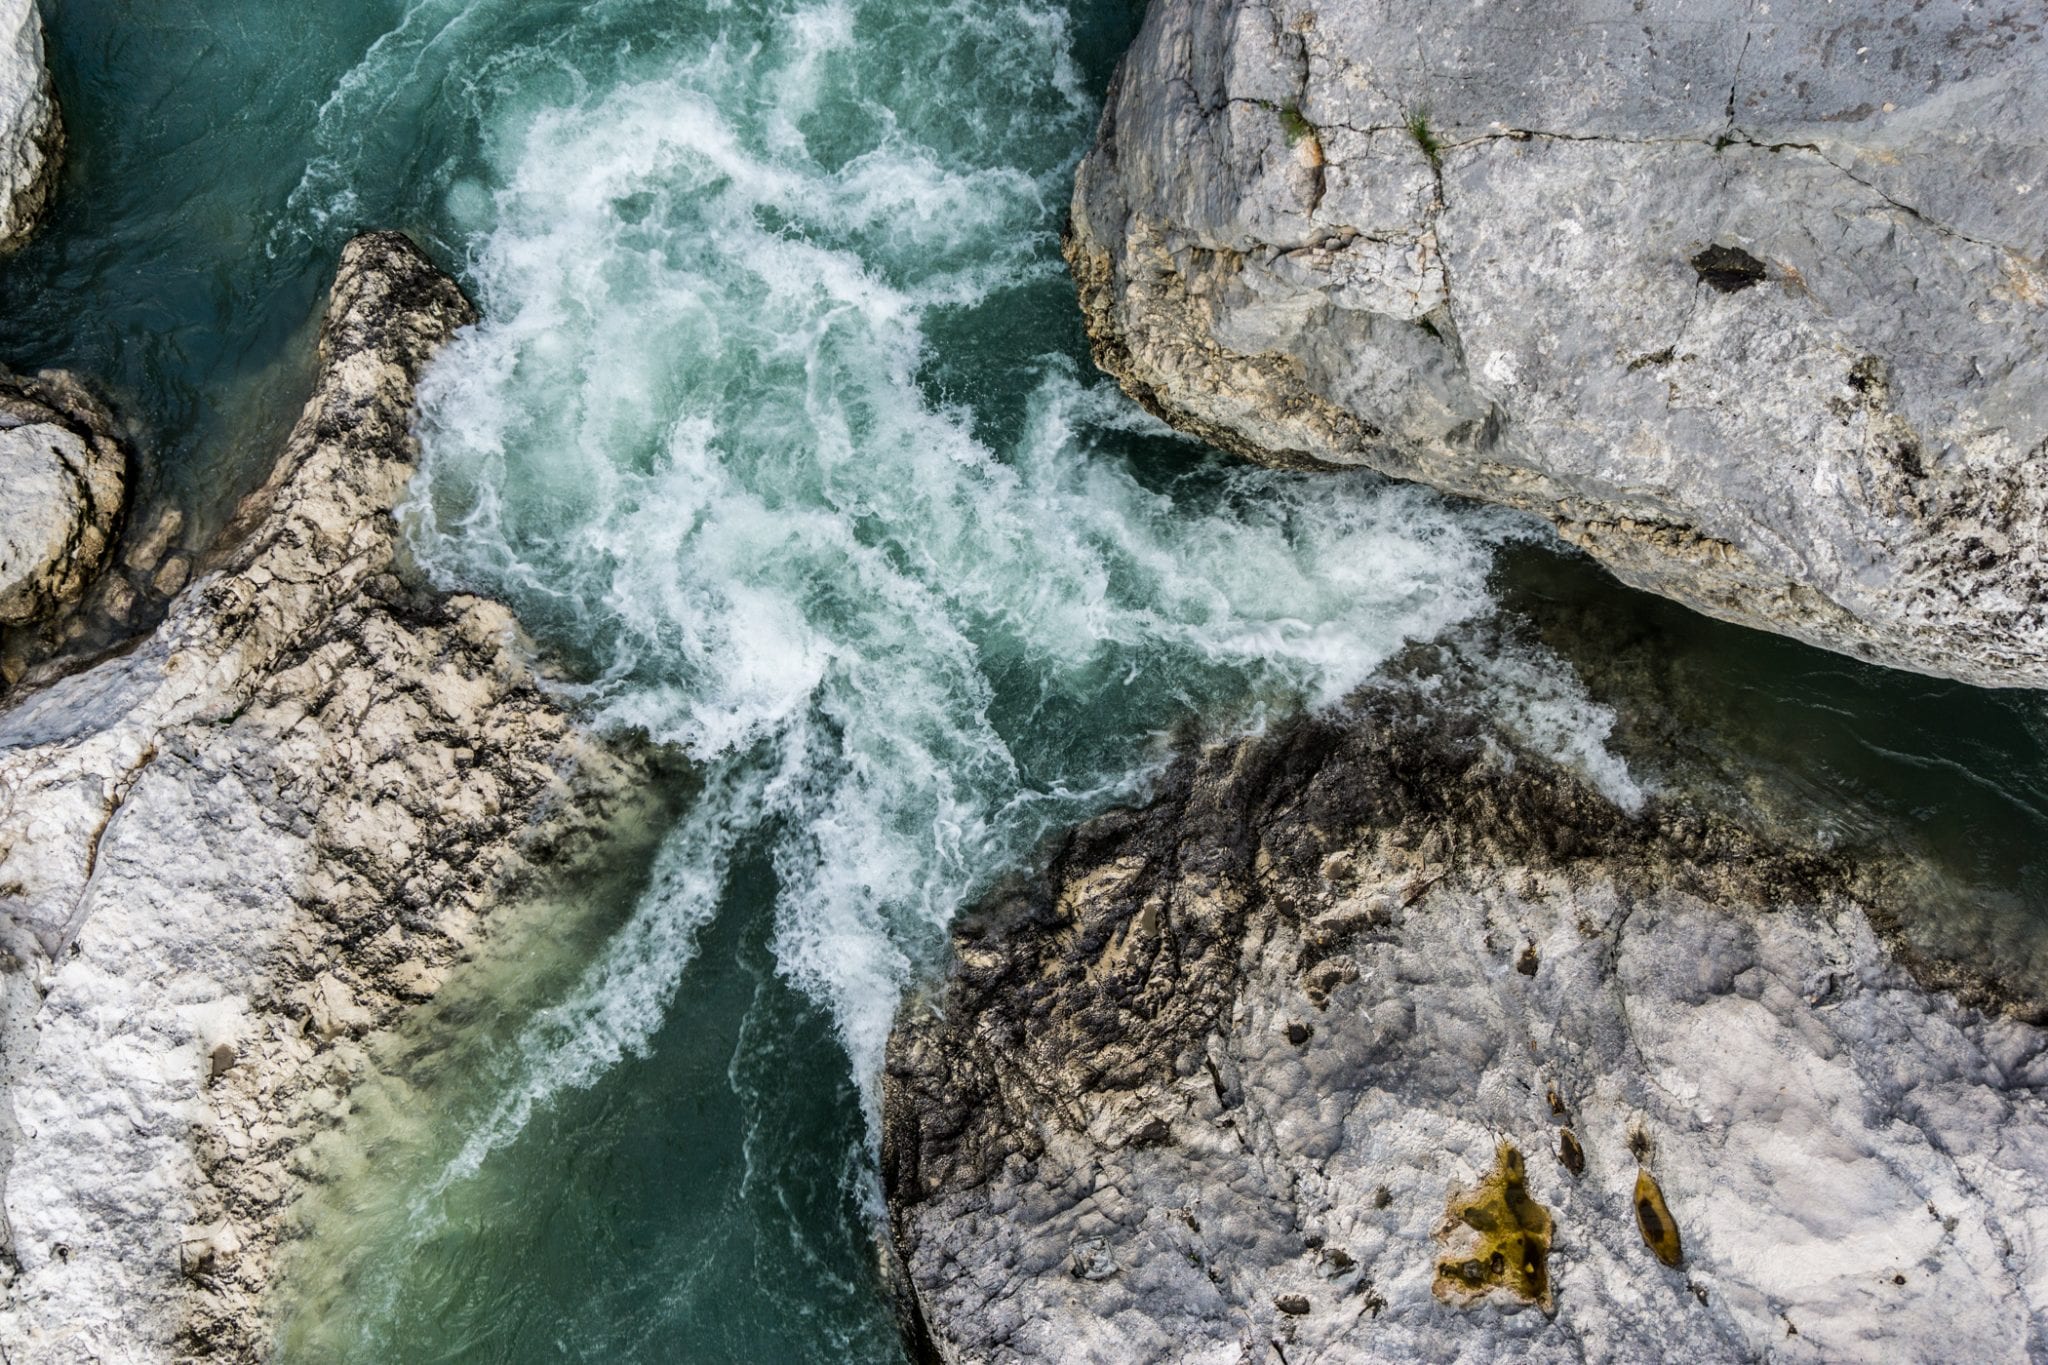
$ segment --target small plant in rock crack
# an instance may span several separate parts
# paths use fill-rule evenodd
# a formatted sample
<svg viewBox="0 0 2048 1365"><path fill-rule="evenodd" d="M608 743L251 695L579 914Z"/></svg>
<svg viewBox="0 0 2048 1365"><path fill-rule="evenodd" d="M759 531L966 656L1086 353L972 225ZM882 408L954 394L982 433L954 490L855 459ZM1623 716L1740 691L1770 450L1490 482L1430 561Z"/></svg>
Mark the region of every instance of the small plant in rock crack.
<svg viewBox="0 0 2048 1365"><path fill-rule="evenodd" d="M1424 153L1433 167L1440 164L1443 145L1430 124L1426 110L1419 110L1410 114L1407 121L1407 131Z"/></svg>
<svg viewBox="0 0 2048 1365"><path fill-rule="evenodd" d="M1315 127L1305 117L1297 104L1290 102L1279 107L1277 113L1288 144L1293 146L1316 135Z"/></svg>

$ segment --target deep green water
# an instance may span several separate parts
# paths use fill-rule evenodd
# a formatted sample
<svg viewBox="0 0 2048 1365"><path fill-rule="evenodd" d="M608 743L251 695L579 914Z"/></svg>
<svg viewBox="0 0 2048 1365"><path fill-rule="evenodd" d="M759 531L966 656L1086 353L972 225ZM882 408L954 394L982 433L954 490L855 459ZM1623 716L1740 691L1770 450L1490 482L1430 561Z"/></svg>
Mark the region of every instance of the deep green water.
<svg viewBox="0 0 2048 1365"><path fill-rule="evenodd" d="M1070 176L1138 7L1126 0L728 0L714 4L441 0L325 6L68 3L49 15L73 150L56 220L25 254L0 266L0 360L72 366L102 382L147 455L146 500L185 508L198 539L262 472L305 387L313 317L340 242L360 226L406 227L465 279L487 318L437 364L423 400L426 463L407 522L421 564L445 582L499 594L586 679L578 696L606 725L648 733L686 753L671 823L623 832L606 873L569 883L387 1052L389 1073L321 1157L331 1172L292 1272L286 1360L896 1360L875 1250L868 1116L880 1047L898 994L941 961L947 918L1066 823L1138 792L1174 734L1224 732L1343 695L1414 639L1484 639L1488 692L1504 720L1631 800L1656 787L1748 809L1805 838L1932 858L1939 872L1911 929L1931 950L1998 964L2023 987L2043 980L2048 898L2048 710L2038 694L1994 694L1887 672L1712 622L1621 588L1520 521L1363 476L1315 479L1245 469L1161 433L1090 371L1055 243Z"/></svg>

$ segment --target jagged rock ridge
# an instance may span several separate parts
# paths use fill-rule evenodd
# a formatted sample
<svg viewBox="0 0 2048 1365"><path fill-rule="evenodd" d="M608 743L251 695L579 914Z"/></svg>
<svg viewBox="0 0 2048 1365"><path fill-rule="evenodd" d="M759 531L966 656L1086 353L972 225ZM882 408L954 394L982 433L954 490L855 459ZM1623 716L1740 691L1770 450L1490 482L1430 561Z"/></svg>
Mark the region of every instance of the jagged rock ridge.
<svg viewBox="0 0 2048 1365"><path fill-rule="evenodd" d="M0 255L16 249L27 239L47 210L55 189L65 142L53 85L45 63L44 33L36 0L0 0Z"/></svg>
<svg viewBox="0 0 2048 1365"><path fill-rule="evenodd" d="M401 572L391 509L412 475L412 385L434 351L475 313L460 291L400 235L370 233L347 246L332 293L316 386L269 483L243 506L224 561L181 592L158 629L123 655L14 698L0 718L0 999L7 1123L1 1129L8 1266L0 1345L17 1362L265 1358L272 1263L306 1174L306 1142L347 1115L350 1089L370 1065L364 1039L428 996L487 930L484 913L534 868L585 849L648 782L638 759L591 739L543 689L511 615L492 601L422 591Z"/></svg>

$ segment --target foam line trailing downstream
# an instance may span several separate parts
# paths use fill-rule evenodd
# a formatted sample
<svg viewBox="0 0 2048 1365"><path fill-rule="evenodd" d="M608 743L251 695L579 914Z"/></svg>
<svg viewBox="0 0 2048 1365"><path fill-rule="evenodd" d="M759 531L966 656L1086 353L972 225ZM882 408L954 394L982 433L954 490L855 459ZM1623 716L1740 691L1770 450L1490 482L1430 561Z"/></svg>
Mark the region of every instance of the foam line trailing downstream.
<svg viewBox="0 0 2048 1365"><path fill-rule="evenodd" d="M1493 547L1518 524L1366 477L1314 480L1225 465L1180 445L1071 360L1071 304L1052 241L1073 163L1093 115L1070 61L1064 11L1018 0L957 0L949 6L838 2L714 7L660 47L609 55L607 77L547 75L524 94L481 104L486 164L448 182L449 211L472 231L471 277L488 321L450 347L423 387L425 462L408 518L419 559L439 577L506 596L538 632L583 657L597 714L683 748L707 776L642 905L574 997L532 1025L504 1100L457 1165L469 1170L553 1092L587 1083L651 1035L724 888L726 860L743 840L766 846L778 886L775 946L782 972L829 1007L862 1083L874 1077L900 988L958 907L1055 829L1141 788L1175 722L1252 726L1273 710L1335 700L1402 646L1484 612ZM477 69L555 71L529 51L502 55Z"/></svg>

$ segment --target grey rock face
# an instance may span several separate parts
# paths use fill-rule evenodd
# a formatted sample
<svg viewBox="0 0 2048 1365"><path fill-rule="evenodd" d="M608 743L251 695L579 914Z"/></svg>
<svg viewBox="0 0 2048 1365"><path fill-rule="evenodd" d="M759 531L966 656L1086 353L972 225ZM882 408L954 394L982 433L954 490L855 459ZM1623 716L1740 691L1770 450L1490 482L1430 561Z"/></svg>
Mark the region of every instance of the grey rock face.
<svg viewBox="0 0 2048 1365"><path fill-rule="evenodd" d="M430 355L474 313L458 289L401 236L371 233L346 248L332 293L315 389L267 486L245 504L224 562L186 586L155 633L124 655L14 698L0 721L0 1039L6 1267L0 1350L17 1362L266 1359L265 1291L306 1170L305 1144L347 1117L351 1087L371 1067L366 1038L427 996L489 930L488 909L540 862L572 858L647 783L637 761L591 739L542 689L515 623L500 604L421 591L399 574L392 509L413 471L412 386ZM176 531L159 527L131 550L149 568Z"/></svg>
<svg viewBox="0 0 2048 1365"><path fill-rule="evenodd" d="M1099 362L1145 404L1179 427L1257 460L1286 465L1362 465L1542 514L1623 579L1720 616L1890 664L1994 686L2048 682L2048 245L2048 20L2035 5L1879 0L1776 6L1671 0L1446 6L1409 0L1155 0L1111 90L1096 145L1078 172L1068 250Z"/></svg>
<svg viewBox="0 0 2048 1365"><path fill-rule="evenodd" d="M1014 891L961 933L953 975L932 999L907 1001L891 1046L884 1098L884 1172L895 1236L934 1355L949 1361L1781 1360L2038 1358L2047 1348L2048 1032L2013 1019L1983 1016L1914 984L1872 928L1880 879L1672 810L1632 816L1470 716L1380 695L1343 714L1185 762L1154 804L1076 830L1042 879ZM1494 1285L1504 1205L1475 1197L1507 1146L1519 1153L1533 1210L1516 1217L1551 1246L1519 1296Z"/></svg>
<svg viewBox="0 0 2048 1365"><path fill-rule="evenodd" d="M0 0L0 254L16 249L26 240L48 207L55 188L63 147L63 134L52 83L45 64L43 28L36 0Z"/></svg>
<svg viewBox="0 0 2048 1365"><path fill-rule="evenodd" d="M31 380L0 370L0 629L35 625L76 604L106 559L122 514L126 464L108 412L67 375L53 371Z"/></svg>

